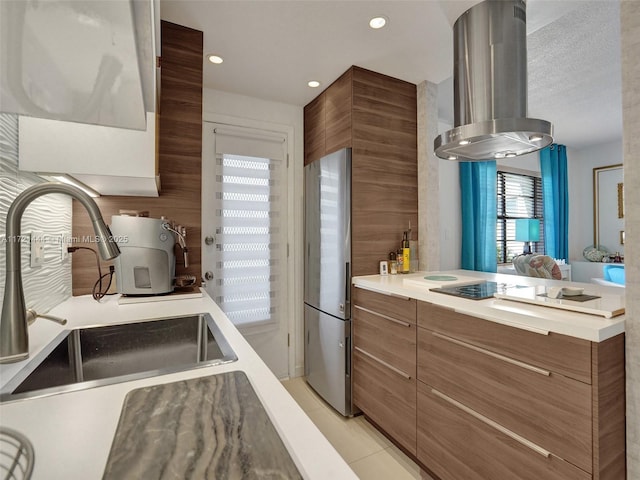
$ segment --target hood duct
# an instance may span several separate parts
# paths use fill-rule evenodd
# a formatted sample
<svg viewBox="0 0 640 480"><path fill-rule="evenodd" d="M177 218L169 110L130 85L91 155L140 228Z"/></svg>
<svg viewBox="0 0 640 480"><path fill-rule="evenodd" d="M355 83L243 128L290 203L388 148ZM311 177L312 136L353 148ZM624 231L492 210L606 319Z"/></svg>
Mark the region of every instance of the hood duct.
<svg viewBox="0 0 640 480"><path fill-rule="evenodd" d="M482 161L516 156L536 151L552 143L552 123L543 120L527 118L527 61L526 38L526 3L521 0L486 0L468 10L458 18L454 26L454 128L438 136L434 142L435 153L439 158L461 161Z"/></svg>

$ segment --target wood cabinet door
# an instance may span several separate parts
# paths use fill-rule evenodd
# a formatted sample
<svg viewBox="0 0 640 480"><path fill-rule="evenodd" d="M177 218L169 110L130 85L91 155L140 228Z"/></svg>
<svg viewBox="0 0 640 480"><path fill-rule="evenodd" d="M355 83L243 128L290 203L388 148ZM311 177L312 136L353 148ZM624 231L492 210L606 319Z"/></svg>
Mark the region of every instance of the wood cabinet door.
<svg viewBox="0 0 640 480"><path fill-rule="evenodd" d="M352 146L352 136L351 132L352 122L352 70L350 69L324 91L325 99L325 154L333 153L339 149Z"/></svg>
<svg viewBox="0 0 640 480"><path fill-rule="evenodd" d="M304 107L304 166L320 158L325 155L325 95L324 92Z"/></svg>
<svg viewBox="0 0 640 480"><path fill-rule="evenodd" d="M454 310L442 307L427 302L419 301L417 309L417 321L419 326L463 341L468 343L521 361L586 383L591 384L591 341L552 332L545 334L537 333L514 327L455 312Z"/></svg>
<svg viewBox="0 0 640 480"><path fill-rule="evenodd" d="M415 455L416 451L416 380L414 376L409 378L372 357L364 351L354 349L353 356L353 402L359 408L374 422L396 441L410 452Z"/></svg>
<svg viewBox="0 0 640 480"><path fill-rule="evenodd" d="M592 478L590 474L556 456L549 454L532 443L512 433L500 425L485 418L463 404L419 381L417 386L418 408L417 458L442 480L486 480L490 479L529 480L588 480Z"/></svg>
<svg viewBox="0 0 640 480"><path fill-rule="evenodd" d="M352 311L353 323L353 401L368 417L411 453L415 454L416 440L416 300L402 297L392 296L360 288L354 288L354 303Z"/></svg>
<svg viewBox="0 0 640 480"><path fill-rule="evenodd" d="M397 320L401 320L412 324L416 324L416 309L417 301L412 298L380 293L363 288L355 287L353 289L354 295L353 304L358 306L392 318Z"/></svg>
<svg viewBox="0 0 640 480"><path fill-rule="evenodd" d="M418 379L468 406L475 411L489 418L588 472L592 471L592 414L591 385L529 365L429 330L418 328Z"/></svg>
<svg viewBox="0 0 640 480"><path fill-rule="evenodd" d="M414 324L393 319L372 311L366 310L356 305L353 314L353 341L354 349L370 355L406 377L415 378L416 374L416 328Z"/></svg>
<svg viewBox="0 0 640 480"><path fill-rule="evenodd" d="M417 110L416 85L360 68L353 67L353 85L352 140L353 154L352 203L353 207L352 226L352 270L354 275L369 275L378 273L379 260L385 259L390 251L396 251L400 246L403 232L412 226L412 240L417 240L418 213Z"/></svg>

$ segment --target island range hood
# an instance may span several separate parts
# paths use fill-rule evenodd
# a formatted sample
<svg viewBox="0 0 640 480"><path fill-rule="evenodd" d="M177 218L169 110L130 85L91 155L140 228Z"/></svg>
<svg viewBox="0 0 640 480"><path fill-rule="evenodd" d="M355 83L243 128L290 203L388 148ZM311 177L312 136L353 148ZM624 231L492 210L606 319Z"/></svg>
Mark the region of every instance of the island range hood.
<svg viewBox="0 0 640 480"><path fill-rule="evenodd" d="M454 25L454 128L438 136L434 142L435 153L440 158L458 161L481 161L512 157L533 152L552 144L552 124L544 120L527 118L527 60L526 37L526 3L521 0L486 0L468 10L459 17Z"/></svg>

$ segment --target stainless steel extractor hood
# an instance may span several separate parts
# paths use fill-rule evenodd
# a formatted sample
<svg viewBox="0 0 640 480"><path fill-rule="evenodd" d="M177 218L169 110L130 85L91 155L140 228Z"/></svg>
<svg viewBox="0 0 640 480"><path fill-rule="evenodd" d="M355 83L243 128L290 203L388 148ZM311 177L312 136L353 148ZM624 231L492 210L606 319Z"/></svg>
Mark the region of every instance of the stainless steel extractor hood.
<svg viewBox="0 0 640 480"><path fill-rule="evenodd" d="M527 118L527 60L526 37L526 3L521 0L486 0L468 10L459 17L454 25L454 128L438 136L434 142L435 153L440 158L459 161L481 161L516 156L536 151L552 143L552 124L544 120Z"/></svg>

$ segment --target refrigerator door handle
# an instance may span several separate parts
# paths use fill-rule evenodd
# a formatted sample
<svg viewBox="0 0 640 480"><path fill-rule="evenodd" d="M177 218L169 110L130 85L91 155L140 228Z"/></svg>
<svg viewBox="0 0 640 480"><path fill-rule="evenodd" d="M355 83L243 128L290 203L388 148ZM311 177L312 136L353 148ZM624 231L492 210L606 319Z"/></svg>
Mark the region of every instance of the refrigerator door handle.
<svg viewBox="0 0 640 480"><path fill-rule="evenodd" d="M345 353L346 357L345 366L345 374L348 379L350 377L351 369L351 337L349 336L345 338L345 346L346 344Z"/></svg>
<svg viewBox="0 0 640 480"><path fill-rule="evenodd" d="M350 304L350 289L351 285L350 284L351 280L350 267L350 262L346 262L345 267L345 306L349 306Z"/></svg>

